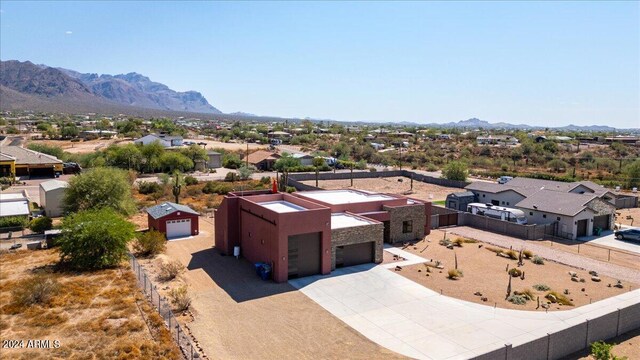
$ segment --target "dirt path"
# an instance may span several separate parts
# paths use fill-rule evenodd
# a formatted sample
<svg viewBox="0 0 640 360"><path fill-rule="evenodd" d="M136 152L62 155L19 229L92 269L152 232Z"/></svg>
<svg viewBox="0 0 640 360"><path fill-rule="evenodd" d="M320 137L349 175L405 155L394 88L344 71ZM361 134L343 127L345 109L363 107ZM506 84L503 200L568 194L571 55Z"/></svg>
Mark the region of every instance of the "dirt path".
<svg viewBox="0 0 640 360"><path fill-rule="evenodd" d="M595 271L613 278L638 284L640 281L640 270L633 269L593 259L588 258L578 255L556 250L549 247L536 244L535 241L527 241L493 233L468 227L455 227L446 230L450 233L470 238L501 247L519 249L525 247L542 257L549 260L590 271Z"/></svg>

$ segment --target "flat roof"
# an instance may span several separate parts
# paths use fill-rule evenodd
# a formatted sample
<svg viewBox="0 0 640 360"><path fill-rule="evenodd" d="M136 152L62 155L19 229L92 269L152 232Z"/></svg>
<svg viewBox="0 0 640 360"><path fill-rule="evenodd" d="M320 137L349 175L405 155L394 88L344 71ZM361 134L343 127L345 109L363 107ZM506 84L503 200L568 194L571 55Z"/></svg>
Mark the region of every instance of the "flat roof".
<svg viewBox="0 0 640 360"><path fill-rule="evenodd" d="M22 201L18 201L4 202L0 203L0 216L4 217L7 216L30 215L30 211L28 201L24 200Z"/></svg>
<svg viewBox="0 0 640 360"><path fill-rule="evenodd" d="M20 193L4 193L0 194L0 200L10 200L25 199L25 198L24 194Z"/></svg>
<svg viewBox="0 0 640 360"><path fill-rule="evenodd" d="M322 202L334 205L365 202L370 202L384 200L391 200L396 198L384 194L364 192L344 189L345 190L333 190L311 191L305 191L297 193L302 196Z"/></svg>
<svg viewBox="0 0 640 360"><path fill-rule="evenodd" d="M283 200L277 201L261 202L257 203L257 204L278 213L284 213L301 211L306 210L306 208Z"/></svg>
<svg viewBox="0 0 640 360"><path fill-rule="evenodd" d="M331 216L331 229L336 229L367 225L375 224L374 222L365 220L361 218L351 215L344 213L333 213Z"/></svg>

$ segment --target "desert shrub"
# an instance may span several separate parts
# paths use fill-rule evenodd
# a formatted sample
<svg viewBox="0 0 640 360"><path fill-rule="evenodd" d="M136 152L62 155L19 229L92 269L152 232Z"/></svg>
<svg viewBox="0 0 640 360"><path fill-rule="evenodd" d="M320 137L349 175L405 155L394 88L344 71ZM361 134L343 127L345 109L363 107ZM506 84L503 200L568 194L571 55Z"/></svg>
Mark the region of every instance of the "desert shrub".
<svg viewBox="0 0 640 360"><path fill-rule="evenodd" d="M161 185L155 182L147 182L143 181L139 183L138 184L138 191L139 193L147 195L153 193L158 192L162 189Z"/></svg>
<svg viewBox="0 0 640 360"><path fill-rule="evenodd" d="M517 305L525 305L527 301L527 299L525 296L519 295L512 295L507 298L507 301Z"/></svg>
<svg viewBox="0 0 640 360"><path fill-rule="evenodd" d="M504 250L503 249L487 246L484 248L486 249L497 254L500 254L504 252Z"/></svg>
<svg viewBox="0 0 640 360"><path fill-rule="evenodd" d="M591 355L597 360L621 360L626 359L626 357L620 358L612 354L611 351L613 347L613 344L609 344L601 340L594 342L590 344Z"/></svg>
<svg viewBox="0 0 640 360"><path fill-rule="evenodd" d="M513 277L517 277L521 276L522 273L521 270L520 270L516 268L511 268L507 273Z"/></svg>
<svg viewBox="0 0 640 360"><path fill-rule="evenodd" d="M535 290L540 291L546 291L550 290L550 287L548 285L544 284L536 284L532 286Z"/></svg>
<svg viewBox="0 0 640 360"><path fill-rule="evenodd" d="M219 182L210 181L205 184L205 185L201 191L207 194L216 194L225 195L232 191L231 185Z"/></svg>
<svg viewBox="0 0 640 360"><path fill-rule="evenodd" d="M534 255L532 258L531 262L537 265L544 265L544 259L541 257L537 255Z"/></svg>
<svg viewBox="0 0 640 360"><path fill-rule="evenodd" d="M0 228L7 227L13 227L24 228L28 226L29 224L28 218L25 216L6 216L0 218Z"/></svg>
<svg viewBox="0 0 640 360"><path fill-rule="evenodd" d="M522 296L523 297L528 301L533 300L535 297L532 291L528 289L524 289L524 290L514 292L514 295Z"/></svg>
<svg viewBox="0 0 640 360"><path fill-rule="evenodd" d="M196 187L188 187L186 191L187 195L194 197L195 197L202 194L202 190Z"/></svg>
<svg viewBox="0 0 640 360"><path fill-rule="evenodd" d="M373 167L370 167L369 170L369 172L377 172L377 169Z"/></svg>
<svg viewBox="0 0 640 360"><path fill-rule="evenodd" d="M455 246L462 247L464 243L464 239L462 238L455 238L451 243Z"/></svg>
<svg viewBox="0 0 640 360"><path fill-rule="evenodd" d="M260 178L260 183L264 185L267 185L271 183L271 178L267 176L264 176Z"/></svg>
<svg viewBox="0 0 640 360"><path fill-rule="evenodd" d="M463 273L461 270L457 269L451 269L449 270L448 271L448 275L447 277L452 280L456 280L462 277L463 277Z"/></svg>
<svg viewBox="0 0 640 360"><path fill-rule="evenodd" d="M565 295L552 291L551 291L544 297L553 303L557 303L563 305L573 306L574 305Z"/></svg>
<svg viewBox="0 0 640 360"><path fill-rule="evenodd" d="M16 304L20 306L26 306L38 304L45 304L49 302L54 295L56 295L60 288L59 283L54 279L42 274L38 274L21 281L16 284L12 291L13 301Z"/></svg>
<svg viewBox="0 0 640 360"><path fill-rule="evenodd" d="M253 166L249 167L247 167L243 165L243 166L240 167L237 172L237 175L240 180L248 180L251 176L253 174L254 170ZM230 180L233 181L235 180Z"/></svg>
<svg viewBox="0 0 640 360"><path fill-rule="evenodd" d="M523 256L527 259L529 259L533 257L534 256L532 251L526 249L522 251Z"/></svg>
<svg viewBox="0 0 640 360"><path fill-rule="evenodd" d="M183 311L188 309L191 303L191 299L188 293L188 290L186 286L182 286L178 288L171 289L169 296L171 302L174 306L174 311Z"/></svg>
<svg viewBox="0 0 640 360"><path fill-rule="evenodd" d="M52 227L52 219L48 217L45 216L43 217L36 218L31 221L29 225L29 229L37 233L42 233L47 230L50 230Z"/></svg>
<svg viewBox="0 0 640 360"><path fill-rule="evenodd" d="M224 180L230 182L238 181L239 179L239 177L237 173L235 172L230 172L228 173L227 173Z"/></svg>
<svg viewBox="0 0 640 360"><path fill-rule="evenodd" d="M160 268L159 279L163 281L169 281L174 279L184 270L184 266L180 262L176 261L169 262L165 262L161 263Z"/></svg>
<svg viewBox="0 0 640 360"><path fill-rule="evenodd" d="M154 256L162 252L166 249L166 240L164 234L161 233L155 230L151 230L146 232L138 234L133 244L133 248L135 252L139 255L144 256Z"/></svg>
<svg viewBox="0 0 640 360"><path fill-rule="evenodd" d="M187 186L195 185L198 184L198 180L194 177L190 175L188 175L184 177L184 181Z"/></svg>
<svg viewBox="0 0 640 360"><path fill-rule="evenodd" d="M517 260L518 258L518 253L516 251L512 250L508 250L504 252L508 257L514 260Z"/></svg>

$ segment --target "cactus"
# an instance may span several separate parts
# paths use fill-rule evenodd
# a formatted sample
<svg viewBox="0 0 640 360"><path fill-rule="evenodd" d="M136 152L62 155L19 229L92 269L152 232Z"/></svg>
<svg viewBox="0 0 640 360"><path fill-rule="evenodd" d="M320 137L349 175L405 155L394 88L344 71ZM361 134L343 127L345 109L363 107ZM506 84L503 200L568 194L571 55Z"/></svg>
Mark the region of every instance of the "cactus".
<svg viewBox="0 0 640 360"><path fill-rule="evenodd" d="M179 196L181 192L181 187L182 187L180 183L180 178L178 173L175 174L175 179L174 184L172 189L172 193L175 199L175 203L178 204L179 204Z"/></svg>
<svg viewBox="0 0 640 360"><path fill-rule="evenodd" d="M455 269L457 270L458 268L458 264L457 255L454 251L454 253Z"/></svg>
<svg viewBox="0 0 640 360"><path fill-rule="evenodd" d="M522 271L521 278L521 280L524 280L525 278L525 273L526 272Z"/></svg>

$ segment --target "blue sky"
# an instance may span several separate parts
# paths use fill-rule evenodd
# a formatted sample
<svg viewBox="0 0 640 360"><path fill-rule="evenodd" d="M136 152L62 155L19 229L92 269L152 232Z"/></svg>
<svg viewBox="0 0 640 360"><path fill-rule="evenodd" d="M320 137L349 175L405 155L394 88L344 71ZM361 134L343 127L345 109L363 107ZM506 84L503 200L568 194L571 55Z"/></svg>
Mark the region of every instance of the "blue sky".
<svg viewBox="0 0 640 360"><path fill-rule="evenodd" d="M95 73L116 73L139 72L178 91L197 90L204 94L211 104L226 112L242 111L262 115L323 118L353 121L384 121L447 122L477 117L484 120L552 126L601 124L619 127L640 127L640 14L638 2L349 2L116 2L34 2L0 1L0 57Z"/></svg>

